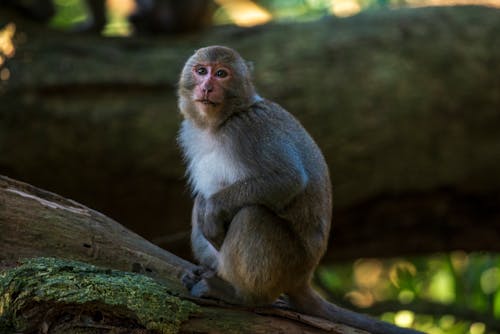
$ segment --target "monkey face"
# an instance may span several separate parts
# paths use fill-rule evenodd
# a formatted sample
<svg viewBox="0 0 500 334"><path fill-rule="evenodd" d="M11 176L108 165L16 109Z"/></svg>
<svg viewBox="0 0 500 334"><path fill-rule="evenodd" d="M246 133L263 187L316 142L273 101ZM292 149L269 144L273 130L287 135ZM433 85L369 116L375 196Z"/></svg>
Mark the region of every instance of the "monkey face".
<svg viewBox="0 0 500 334"><path fill-rule="evenodd" d="M194 78L195 84L193 92L193 100L196 104L199 111L205 113L217 112L223 107L226 87L232 78L232 71L228 67L215 63L206 63L202 64L196 64L192 69L192 74Z"/></svg>
<svg viewBox="0 0 500 334"><path fill-rule="evenodd" d="M255 91L251 81L250 71L246 63L237 52L229 48L221 46L210 46L198 50L187 60L180 77L178 94L179 98L179 109L185 118L195 122L197 127L215 129L234 113L247 110L255 100Z"/></svg>

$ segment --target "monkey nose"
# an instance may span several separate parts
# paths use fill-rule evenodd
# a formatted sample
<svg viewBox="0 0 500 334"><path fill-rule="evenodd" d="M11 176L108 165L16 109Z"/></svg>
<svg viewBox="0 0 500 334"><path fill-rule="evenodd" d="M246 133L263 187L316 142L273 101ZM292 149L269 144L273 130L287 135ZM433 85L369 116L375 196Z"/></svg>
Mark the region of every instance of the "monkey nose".
<svg viewBox="0 0 500 334"><path fill-rule="evenodd" d="M202 87L203 91L203 92L207 93L212 92L213 88L214 87L210 84L207 84Z"/></svg>

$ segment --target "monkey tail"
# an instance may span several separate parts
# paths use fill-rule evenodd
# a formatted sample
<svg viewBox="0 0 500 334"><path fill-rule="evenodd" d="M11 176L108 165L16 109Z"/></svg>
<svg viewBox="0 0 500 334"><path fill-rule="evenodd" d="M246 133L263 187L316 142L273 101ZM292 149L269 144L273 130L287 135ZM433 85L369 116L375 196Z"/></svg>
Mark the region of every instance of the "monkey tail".
<svg viewBox="0 0 500 334"><path fill-rule="evenodd" d="M368 316L351 311L340 307L334 304L328 302L310 287L305 289L288 295L291 305L294 309L302 313L327 319L333 322L340 323L376 334L421 334L423 333L412 329L398 327L392 324L375 319Z"/></svg>

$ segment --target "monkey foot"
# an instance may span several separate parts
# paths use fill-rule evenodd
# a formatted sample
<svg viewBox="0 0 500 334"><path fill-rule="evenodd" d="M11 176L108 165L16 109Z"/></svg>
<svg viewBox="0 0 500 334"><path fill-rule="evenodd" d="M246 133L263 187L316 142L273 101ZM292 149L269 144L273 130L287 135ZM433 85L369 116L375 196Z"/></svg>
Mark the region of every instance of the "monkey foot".
<svg viewBox="0 0 500 334"><path fill-rule="evenodd" d="M286 309L291 309L291 306L289 301L287 297L283 296L280 296L279 298L272 303L272 306L277 308Z"/></svg>
<svg viewBox="0 0 500 334"><path fill-rule="evenodd" d="M232 304L242 304L242 300L238 298L234 289L229 283L216 276L215 272L211 271L203 273L200 278L195 284L191 286L190 291L191 295L195 297L202 298L218 299Z"/></svg>

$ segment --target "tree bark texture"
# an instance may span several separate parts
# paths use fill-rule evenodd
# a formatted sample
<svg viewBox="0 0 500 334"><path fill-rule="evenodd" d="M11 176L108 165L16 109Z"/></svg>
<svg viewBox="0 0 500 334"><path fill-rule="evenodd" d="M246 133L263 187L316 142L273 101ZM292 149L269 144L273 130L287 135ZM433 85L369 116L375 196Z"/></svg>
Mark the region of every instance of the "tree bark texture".
<svg viewBox="0 0 500 334"><path fill-rule="evenodd" d="M278 102L299 118L321 147L330 167L334 192L334 221L327 259L349 259L365 256L391 256L458 249L499 251L500 189L500 131L500 10L483 7L445 7L368 12L346 19L326 19L312 23L267 25L251 28L217 27L203 34L150 38L102 38L56 32L18 22L16 37L16 54L3 65L10 70L10 78L0 85L0 172L75 199L117 219L136 232L157 244L182 256L189 254L188 242L191 201L185 184L183 163L176 142L176 134L180 120L176 105L176 83L184 61L198 47L213 44L224 44L235 48L255 65L254 79L260 95Z"/></svg>
<svg viewBox="0 0 500 334"><path fill-rule="evenodd" d="M21 182L0 176L0 272L0 332L45 333L215 333L367 333L349 327L287 310L269 307L253 309L231 306L217 301L192 298L181 282L182 273L194 269L194 265L154 245L105 216L78 203Z"/></svg>

